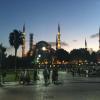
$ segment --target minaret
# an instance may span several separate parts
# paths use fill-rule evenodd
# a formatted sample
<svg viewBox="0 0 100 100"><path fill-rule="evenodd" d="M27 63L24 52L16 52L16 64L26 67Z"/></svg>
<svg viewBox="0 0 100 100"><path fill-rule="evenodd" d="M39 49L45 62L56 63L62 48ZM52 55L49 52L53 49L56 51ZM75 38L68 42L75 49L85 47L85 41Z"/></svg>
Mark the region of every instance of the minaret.
<svg viewBox="0 0 100 100"><path fill-rule="evenodd" d="M56 51L58 48L58 35L56 35Z"/></svg>
<svg viewBox="0 0 100 100"><path fill-rule="evenodd" d="M25 42L26 38L25 40L26 36L25 29L25 23L23 26L23 33L22 31L23 36L23 40L22 51L22 57L26 56L25 55Z"/></svg>
<svg viewBox="0 0 100 100"><path fill-rule="evenodd" d="M58 40L58 49L62 48L61 47L61 43L60 36L60 25L58 23L58 38L57 36Z"/></svg>
<svg viewBox="0 0 100 100"><path fill-rule="evenodd" d="M100 49L100 26L99 28L99 51Z"/></svg>
<svg viewBox="0 0 100 100"><path fill-rule="evenodd" d="M32 56L33 50L33 33L30 33L30 45L29 43L30 47L29 49L30 53L30 56Z"/></svg>
<svg viewBox="0 0 100 100"><path fill-rule="evenodd" d="M85 37L85 48L87 51L87 42Z"/></svg>
<svg viewBox="0 0 100 100"><path fill-rule="evenodd" d="M30 52L33 48L33 33L30 33Z"/></svg>

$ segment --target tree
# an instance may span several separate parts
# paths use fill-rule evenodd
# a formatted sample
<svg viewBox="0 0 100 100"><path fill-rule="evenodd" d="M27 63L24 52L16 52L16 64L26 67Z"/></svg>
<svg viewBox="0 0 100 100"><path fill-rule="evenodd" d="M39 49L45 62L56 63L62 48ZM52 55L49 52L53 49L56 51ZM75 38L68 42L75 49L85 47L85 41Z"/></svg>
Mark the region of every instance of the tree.
<svg viewBox="0 0 100 100"><path fill-rule="evenodd" d="M0 68L3 69L4 69L5 65L6 65L5 60L6 62L6 56L5 51L6 53L6 49L3 45L2 47L2 44L0 44Z"/></svg>
<svg viewBox="0 0 100 100"><path fill-rule="evenodd" d="M89 63L94 63L92 64L97 63L98 57L98 53L94 52L92 52L90 56Z"/></svg>
<svg viewBox="0 0 100 100"><path fill-rule="evenodd" d="M85 50L87 49L81 48L79 49L74 49L70 52L71 60L72 61L75 63L78 63L79 65L80 61L84 63L88 62L89 61L89 57L90 57L89 51Z"/></svg>
<svg viewBox="0 0 100 100"><path fill-rule="evenodd" d="M2 47L2 44L0 44L0 86L3 80L3 74L5 70L6 62L6 54L5 53L6 49L3 45Z"/></svg>
<svg viewBox="0 0 100 100"><path fill-rule="evenodd" d="M59 60L61 62L65 61L69 61L69 54L66 50L62 49L58 49L57 51L56 49L56 54L55 52L57 60Z"/></svg>
<svg viewBox="0 0 100 100"><path fill-rule="evenodd" d="M22 32L19 31L15 29L16 30L12 30L14 31L10 33L9 36L9 41L10 45L14 47L15 49L15 72L16 70L16 61L17 51L19 47L19 46L23 44L23 36Z"/></svg>

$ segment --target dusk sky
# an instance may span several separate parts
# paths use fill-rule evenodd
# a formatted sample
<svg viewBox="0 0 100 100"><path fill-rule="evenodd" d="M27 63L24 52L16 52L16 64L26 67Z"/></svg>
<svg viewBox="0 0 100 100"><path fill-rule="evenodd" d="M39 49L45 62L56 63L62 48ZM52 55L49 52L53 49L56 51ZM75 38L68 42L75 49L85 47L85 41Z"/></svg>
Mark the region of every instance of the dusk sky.
<svg viewBox="0 0 100 100"><path fill-rule="evenodd" d="M94 34L98 33L100 25L100 0L0 0L0 42L2 42L4 46L9 47L10 48L8 36L9 38L9 33L13 31L13 29L23 30L22 29L24 22L26 26L26 35L27 33L26 40L26 44L28 48L29 40L29 35L30 33L34 33L34 41L37 42L43 40L49 42L55 42L56 40L56 38L58 23L60 24L61 36L61 41L65 42L69 45L65 47L61 47L65 49L68 51L72 50L74 48L84 48L85 42L85 37L87 41L88 48L93 48L93 50L98 50L99 47L98 38L97 36L93 38L91 38L91 35L96 35Z"/></svg>

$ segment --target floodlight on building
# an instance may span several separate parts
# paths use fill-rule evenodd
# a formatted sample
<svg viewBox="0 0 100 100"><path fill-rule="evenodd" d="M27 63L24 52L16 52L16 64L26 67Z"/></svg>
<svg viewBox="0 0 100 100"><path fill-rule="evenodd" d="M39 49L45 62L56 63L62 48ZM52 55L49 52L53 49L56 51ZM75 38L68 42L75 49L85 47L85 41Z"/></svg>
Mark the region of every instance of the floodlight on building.
<svg viewBox="0 0 100 100"><path fill-rule="evenodd" d="M45 51L47 50L46 47L42 47L42 50Z"/></svg>

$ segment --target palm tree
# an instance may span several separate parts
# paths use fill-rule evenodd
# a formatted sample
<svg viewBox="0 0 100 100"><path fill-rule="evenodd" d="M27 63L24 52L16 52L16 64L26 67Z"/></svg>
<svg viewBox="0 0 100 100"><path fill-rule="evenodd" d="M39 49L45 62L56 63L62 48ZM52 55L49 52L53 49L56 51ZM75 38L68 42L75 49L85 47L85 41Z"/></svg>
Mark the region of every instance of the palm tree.
<svg viewBox="0 0 100 100"><path fill-rule="evenodd" d="M19 31L15 29L16 30L12 30L14 31L10 33L9 36L9 41L10 45L14 47L15 49L15 72L16 70L16 61L17 51L19 47L19 46L23 44L23 36L22 32Z"/></svg>

